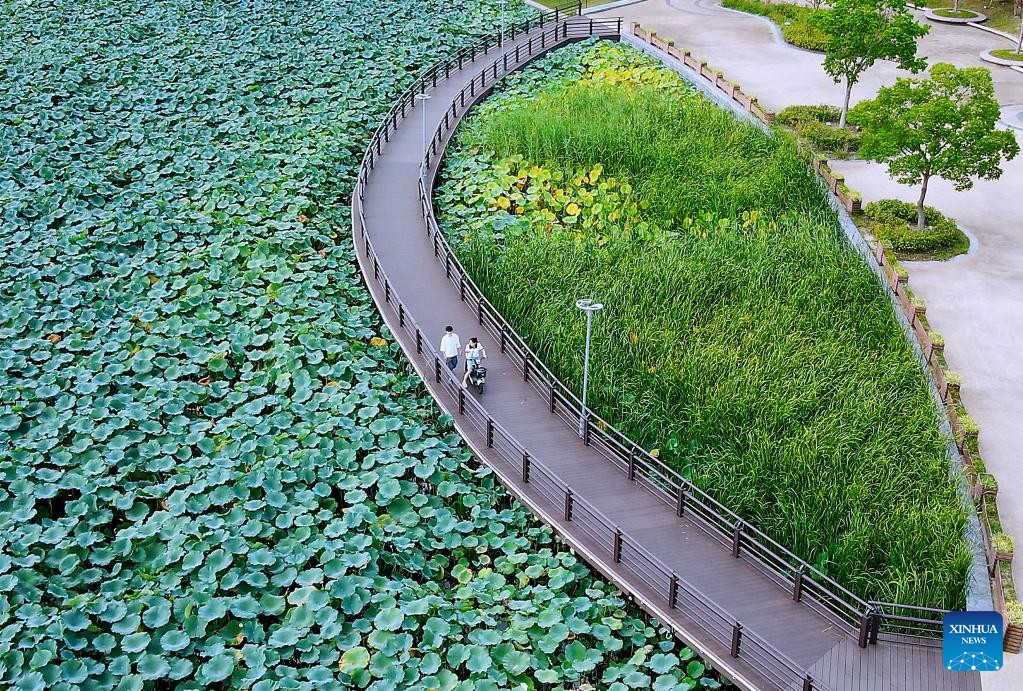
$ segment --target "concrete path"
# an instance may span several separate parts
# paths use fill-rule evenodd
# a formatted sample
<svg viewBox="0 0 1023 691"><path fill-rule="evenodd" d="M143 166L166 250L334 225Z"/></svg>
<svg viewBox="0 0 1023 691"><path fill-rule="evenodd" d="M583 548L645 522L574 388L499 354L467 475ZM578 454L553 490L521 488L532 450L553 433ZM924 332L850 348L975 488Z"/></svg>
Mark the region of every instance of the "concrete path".
<svg viewBox="0 0 1023 691"><path fill-rule="evenodd" d="M946 262L916 262L908 264L913 291L927 301L929 322L945 337L949 365L963 375L962 396L971 414L981 426L980 448L988 468L1000 480L999 507L1005 529L1023 546L1023 464L1019 459L1023 439L1023 179L1023 155L1006 165L1001 180L978 183L972 191L958 192L942 181L932 183L927 202L956 219L977 238L971 254ZM795 48L783 42L776 26L768 20L719 7L718 0L649 0L614 12L654 30L719 69L775 112L792 104L841 103L842 91L822 70L822 55ZM980 62L978 52L1010 44L1006 39L973 28L932 24L930 33L920 41L920 51L931 63L942 61L957 65L990 67L997 97L1002 106L1023 104L1023 73ZM845 174L849 185L863 194L864 202L889 197L915 201L915 191L890 180L883 166L856 161L835 161L832 166ZM853 89L853 102L875 96L877 89L906 74L890 62L876 64ZM1023 656L1008 655L1003 672L983 675L987 691L1023 690ZM1023 559L1014 562L1014 581L1023 586Z"/></svg>

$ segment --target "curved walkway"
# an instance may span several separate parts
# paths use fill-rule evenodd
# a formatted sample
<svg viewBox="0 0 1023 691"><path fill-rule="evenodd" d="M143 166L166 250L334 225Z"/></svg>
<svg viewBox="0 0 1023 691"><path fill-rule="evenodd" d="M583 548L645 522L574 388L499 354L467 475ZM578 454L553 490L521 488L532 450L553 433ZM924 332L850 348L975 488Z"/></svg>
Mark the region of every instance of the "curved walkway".
<svg viewBox="0 0 1023 691"><path fill-rule="evenodd" d="M353 200L353 229L361 268L381 313L440 405L450 414L475 453L496 471L507 487L592 564L744 689L979 689L977 675L944 673L939 648L901 643L885 637L861 650L854 627L833 617L810 594L795 602L791 584L748 555L763 546L736 533L734 544L700 518L700 496L681 494L687 508L682 516L653 469L644 482L630 461L627 468L613 461L616 440L598 429L592 433L604 442L586 445L577 433L572 396L543 386L547 374L525 348L491 332L488 387L482 402L463 392L433 350L449 322L464 337L483 332L480 324L501 324L486 302L474 299L475 290L423 215L429 208L429 182L420 197L424 134L443 127L432 148L441 152L456 121L496 76L498 51L492 48L486 54L444 71L429 87L429 101L405 98L369 151ZM535 29L504 44L511 69L557 43L590 34L586 19L579 19ZM426 180L431 180L440 156L433 156Z"/></svg>

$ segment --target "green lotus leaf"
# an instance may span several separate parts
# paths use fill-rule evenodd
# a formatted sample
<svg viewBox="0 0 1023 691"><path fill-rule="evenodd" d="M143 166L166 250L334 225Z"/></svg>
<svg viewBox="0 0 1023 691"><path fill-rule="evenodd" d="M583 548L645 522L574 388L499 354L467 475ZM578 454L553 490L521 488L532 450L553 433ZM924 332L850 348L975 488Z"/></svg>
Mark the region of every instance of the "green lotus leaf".
<svg viewBox="0 0 1023 691"><path fill-rule="evenodd" d="M358 670L364 669L368 666L370 659L370 655L367 649L362 646L355 646L345 651L342 655L340 659L339 669L341 673L351 675Z"/></svg>
<svg viewBox="0 0 1023 691"><path fill-rule="evenodd" d="M659 674L665 674L678 666L679 662L678 657L674 655L658 653L653 655L647 664L655 672Z"/></svg>
<svg viewBox="0 0 1023 691"><path fill-rule="evenodd" d="M144 686L144 680L139 674L129 674L122 677L116 687L116 691L141 691Z"/></svg>
<svg viewBox="0 0 1023 691"><path fill-rule="evenodd" d="M250 619L258 616L261 612L260 606L256 599L250 595L246 595L233 601L230 605L230 610L233 615L240 619Z"/></svg>
<svg viewBox="0 0 1023 691"><path fill-rule="evenodd" d="M291 626L282 626L274 631L269 637L268 642L272 647L286 647L295 645L302 636L301 631Z"/></svg>
<svg viewBox="0 0 1023 691"><path fill-rule="evenodd" d="M170 652L175 652L186 648L190 642L190 638L188 634L183 631L177 630L173 630L167 632L161 636L160 641L161 648L165 651Z"/></svg>
<svg viewBox="0 0 1023 691"><path fill-rule="evenodd" d="M150 642L151 638L150 634L145 632L138 632L124 637L121 641L121 648L126 652L132 653L141 651L147 648Z"/></svg>
<svg viewBox="0 0 1023 691"><path fill-rule="evenodd" d="M152 680L164 677L169 674L171 669L166 659L159 655L153 654L145 654L140 659L138 663L138 671L144 680Z"/></svg>
<svg viewBox="0 0 1023 691"><path fill-rule="evenodd" d="M234 670L235 666L235 658L233 654L223 654L212 658L208 661L199 667L199 679L205 683L209 684L221 681L230 676Z"/></svg>
<svg viewBox="0 0 1023 691"><path fill-rule="evenodd" d="M400 629L405 617L404 613L398 608L392 607L381 610L374 619L374 625L379 629L386 631L395 631Z"/></svg>

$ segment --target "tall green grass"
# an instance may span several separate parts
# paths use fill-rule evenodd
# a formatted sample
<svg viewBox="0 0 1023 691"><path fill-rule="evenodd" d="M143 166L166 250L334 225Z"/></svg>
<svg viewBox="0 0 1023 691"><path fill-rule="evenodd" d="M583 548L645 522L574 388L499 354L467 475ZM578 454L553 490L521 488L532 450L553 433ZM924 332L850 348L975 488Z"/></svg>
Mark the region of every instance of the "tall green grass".
<svg viewBox="0 0 1023 691"><path fill-rule="evenodd" d="M590 399L597 411L798 554L817 563L853 591L870 598L932 606L962 607L970 557L963 538L965 512L951 478L926 380L874 275L844 242L832 212L791 141L742 124L696 96L619 80L612 84L590 78L566 84L564 71L584 78L577 65L556 69L539 64L540 93L521 90L467 123L451 159L438 200L461 257L489 297L562 379L580 388L583 323L573 303L588 295L607 305L594 322ZM610 52L612 62L623 60L621 49L596 46L576 51ZM492 201L502 195L518 198L505 211ZM587 182L582 176L601 163L600 180ZM564 211L570 200L580 203L577 215Z"/></svg>

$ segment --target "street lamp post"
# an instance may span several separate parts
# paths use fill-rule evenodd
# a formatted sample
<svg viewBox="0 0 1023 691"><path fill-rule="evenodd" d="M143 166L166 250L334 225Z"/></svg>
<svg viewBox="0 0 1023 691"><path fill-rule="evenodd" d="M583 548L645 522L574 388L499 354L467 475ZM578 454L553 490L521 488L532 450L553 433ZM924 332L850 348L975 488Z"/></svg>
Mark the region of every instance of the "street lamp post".
<svg viewBox="0 0 1023 691"><path fill-rule="evenodd" d="M593 314L603 308L603 304L594 302L590 299L579 299L576 303L577 308L584 311L586 315L586 331L584 357L584 370L582 394L582 408L580 416L578 433L581 438L585 438L585 433L589 411L587 407L588 373L592 320Z"/></svg>
<svg viewBox="0 0 1023 691"><path fill-rule="evenodd" d="M505 37L505 9L507 4L507 0L499 0L500 8L500 46L502 65L502 70L506 64L505 59L504 41Z"/></svg>
<svg viewBox="0 0 1023 691"><path fill-rule="evenodd" d="M427 148L427 115L426 111L427 101L432 97L424 93L415 95L415 100L420 103L422 110L422 148L424 159L425 159Z"/></svg>

